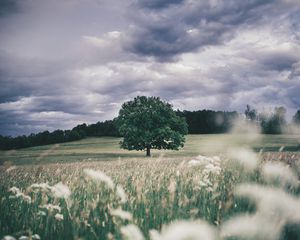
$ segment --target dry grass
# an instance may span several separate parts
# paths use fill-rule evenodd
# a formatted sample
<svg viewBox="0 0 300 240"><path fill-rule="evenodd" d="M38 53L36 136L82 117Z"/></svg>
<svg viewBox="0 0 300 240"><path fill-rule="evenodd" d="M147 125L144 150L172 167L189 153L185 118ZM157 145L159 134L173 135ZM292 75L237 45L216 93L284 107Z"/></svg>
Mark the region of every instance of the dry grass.
<svg viewBox="0 0 300 240"><path fill-rule="evenodd" d="M204 156L192 157L192 151L185 155L174 157L172 153L149 159L142 157L115 158L109 161L101 161L94 159L78 162L14 165L14 160L0 167L0 238L6 235L11 235L17 238L23 236L34 239L38 236L42 239L145 239L187 239L239 239L296 239L300 237L298 225L300 221L300 207L298 178L299 174L300 152L278 152L252 153L243 149L244 155L235 158L225 152L219 152L215 158L211 152ZM258 158L250 169L244 159ZM284 168L285 176L280 175L276 169ZM186 148L186 150L195 145L197 141L191 141ZM44 148L48 153L43 158L54 153ZM105 148L111 148L110 142ZM73 143L79 147L78 143Z"/></svg>

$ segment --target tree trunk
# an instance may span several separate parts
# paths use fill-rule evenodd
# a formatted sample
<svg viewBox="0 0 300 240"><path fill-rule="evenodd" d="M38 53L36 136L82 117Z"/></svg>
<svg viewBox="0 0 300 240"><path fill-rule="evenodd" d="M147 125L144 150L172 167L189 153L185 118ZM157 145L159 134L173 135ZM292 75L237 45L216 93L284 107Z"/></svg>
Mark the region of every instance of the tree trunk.
<svg viewBox="0 0 300 240"><path fill-rule="evenodd" d="M150 147L147 147L146 152L146 156L149 157L151 156L150 151Z"/></svg>

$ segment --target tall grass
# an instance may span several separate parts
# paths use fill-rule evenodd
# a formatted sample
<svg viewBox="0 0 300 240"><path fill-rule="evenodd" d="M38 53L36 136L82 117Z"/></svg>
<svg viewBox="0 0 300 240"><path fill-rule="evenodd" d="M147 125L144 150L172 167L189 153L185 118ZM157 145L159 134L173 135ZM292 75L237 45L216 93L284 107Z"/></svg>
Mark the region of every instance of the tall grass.
<svg viewBox="0 0 300 240"><path fill-rule="evenodd" d="M261 155L240 148L221 156L200 156L184 160L152 159L117 161L94 163L55 164L31 166L19 166L1 167L0 183L0 238L11 236L17 239L154 239L274 239L296 239L300 237L298 226L300 222L300 200L297 195L299 191L297 164L300 156L280 152L281 160L293 158L293 167L283 162L272 162L273 155Z"/></svg>

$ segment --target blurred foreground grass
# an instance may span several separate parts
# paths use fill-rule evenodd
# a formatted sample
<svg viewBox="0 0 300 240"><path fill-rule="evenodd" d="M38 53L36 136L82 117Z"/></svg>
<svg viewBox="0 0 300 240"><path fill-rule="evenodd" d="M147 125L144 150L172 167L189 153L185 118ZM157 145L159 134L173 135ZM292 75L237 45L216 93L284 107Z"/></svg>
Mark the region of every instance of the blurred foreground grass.
<svg viewBox="0 0 300 240"><path fill-rule="evenodd" d="M4 163L0 168L0 239L7 235L20 239L91 239L166 240L205 239L209 240L228 239L262 239L279 240L300 239L300 210L299 189L300 155L297 136L263 136L257 137L238 135L189 135L185 148L179 151L153 151L153 158L145 158L143 152L129 152L119 149L118 144L119 139L111 138L91 138L76 142L11 151L0 153ZM250 149L263 151L254 153Z"/></svg>

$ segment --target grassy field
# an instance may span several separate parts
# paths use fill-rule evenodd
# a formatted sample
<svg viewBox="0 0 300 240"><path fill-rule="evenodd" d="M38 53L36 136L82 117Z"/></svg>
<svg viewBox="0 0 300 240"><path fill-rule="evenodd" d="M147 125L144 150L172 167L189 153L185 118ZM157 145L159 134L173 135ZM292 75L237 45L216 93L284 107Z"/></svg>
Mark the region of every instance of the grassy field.
<svg viewBox="0 0 300 240"><path fill-rule="evenodd" d="M0 239L8 235L18 239L119 239L138 240L149 239L153 240L242 239L270 239L275 240L300 239L300 212L299 187L300 165L299 136L209 135L189 135L184 148L179 151L153 151L153 158L146 158L144 152L131 152L119 149L118 143L120 139L112 138L90 138L75 142L2 152L0 156L3 164L0 168Z"/></svg>
<svg viewBox="0 0 300 240"><path fill-rule="evenodd" d="M139 151L128 151L119 148L120 138L104 137L102 138L88 138L80 141L64 143L57 145L49 145L9 151L0 151L0 160L3 162L9 162L13 164L42 164L62 162L91 161L105 161L116 160L120 158L144 158L146 153ZM208 135L188 135L186 139L186 143L184 148L178 151L160 150L152 150L152 156L156 158L161 155L167 158L188 158L196 156L200 154L221 154L233 145L248 145L256 151L277 152L282 146L286 147L282 150L291 152L300 151L300 136L296 135L263 135L258 138L245 135L213 134Z"/></svg>

